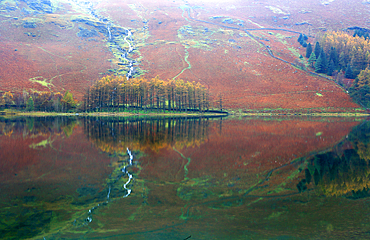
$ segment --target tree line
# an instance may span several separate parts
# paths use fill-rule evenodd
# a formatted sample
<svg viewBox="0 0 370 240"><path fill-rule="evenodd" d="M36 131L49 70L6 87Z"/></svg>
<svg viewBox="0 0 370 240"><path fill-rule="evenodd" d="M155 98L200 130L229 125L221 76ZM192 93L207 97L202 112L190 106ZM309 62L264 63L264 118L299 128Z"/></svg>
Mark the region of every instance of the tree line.
<svg viewBox="0 0 370 240"><path fill-rule="evenodd" d="M314 47L310 44L312 43L307 44L306 52L305 56L307 59L309 66L315 70L315 72L325 74L329 76L334 76L338 83L343 86L343 78L354 79L352 86L348 89L351 96L357 102L365 107L370 107L370 72L369 68L370 62L370 40L367 33L356 30L354 34L352 35L346 32L338 31L329 31L317 37L319 38ZM302 45L303 38L301 38L301 43Z"/></svg>
<svg viewBox="0 0 370 240"><path fill-rule="evenodd" d="M12 108L21 110L32 111L60 112L75 111L77 105L77 101L73 97L72 93L68 91L65 92L64 95L59 92L51 92L47 91L39 92L29 91L25 91L13 93L9 91L8 92L0 93L0 108Z"/></svg>
<svg viewBox="0 0 370 240"><path fill-rule="evenodd" d="M346 77L352 79L356 78L361 71L367 68L370 62L370 41L363 36L359 37L357 32L354 36L344 32L329 31L319 37L319 41L316 42L315 49L310 53L309 47L307 47L306 56L311 55L316 55L315 68L316 72L331 74L336 70L340 70L344 71Z"/></svg>
<svg viewBox="0 0 370 240"><path fill-rule="evenodd" d="M83 111L88 112L95 112L114 111L118 112L130 109L169 111L206 111L210 109L209 93L208 89L199 83L191 82L185 82L181 79L164 81L156 77L149 80L144 78L135 78L127 80L127 78L120 76L106 76L99 80L88 89L83 99Z"/></svg>

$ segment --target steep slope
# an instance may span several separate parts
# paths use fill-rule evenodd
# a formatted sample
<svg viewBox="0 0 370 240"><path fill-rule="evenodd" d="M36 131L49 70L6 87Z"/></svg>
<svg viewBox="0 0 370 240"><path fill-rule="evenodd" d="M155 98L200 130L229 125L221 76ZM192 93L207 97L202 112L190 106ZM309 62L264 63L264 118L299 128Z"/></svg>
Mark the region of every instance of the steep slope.
<svg viewBox="0 0 370 240"><path fill-rule="evenodd" d="M71 90L77 98L81 100L86 87L101 76L112 73L127 74L132 68L132 76L143 74L148 78L158 76L164 79L180 79L199 82L209 87L214 106L219 106L218 99L221 94L224 108L238 110L261 109L274 109L350 111L359 106L352 101L346 92L331 81L313 75L295 66L305 66L306 62L298 57L306 51L296 42L300 32L310 36L309 41L314 42L314 34L325 29L344 29L355 25L362 26L369 5L358 1L348 5L346 1L339 0L326 2L320 1L306 3L281 1L277 5L275 1L231 1L215 4L209 1L204 1L200 4L196 1L181 2L175 1L152 2L147 0L131 1L71 2L62 0L46 3L39 1L7 1L0 4L0 20L3 27L0 30L0 53L2 57L0 81L0 90L13 92L27 89L61 91ZM351 16L338 21L337 17L344 14Z"/></svg>

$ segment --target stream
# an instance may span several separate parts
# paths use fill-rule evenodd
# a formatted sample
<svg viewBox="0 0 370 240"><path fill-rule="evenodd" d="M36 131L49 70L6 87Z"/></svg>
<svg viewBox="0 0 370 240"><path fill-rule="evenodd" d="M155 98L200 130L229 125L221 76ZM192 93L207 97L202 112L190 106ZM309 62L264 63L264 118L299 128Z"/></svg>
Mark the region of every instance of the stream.
<svg viewBox="0 0 370 240"><path fill-rule="evenodd" d="M94 8L94 4L90 2L85 2L74 0L69 1L75 4L86 12L93 18L97 20L97 22L101 23L101 26L99 26L98 31L104 34L108 38L108 42L110 42L110 47L111 53L113 49L118 50L120 54L120 58L117 64L121 66L127 66L127 75L126 73L127 80L133 77L136 72L136 68L133 66L137 65L137 61L129 57L129 54L133 53L135 49L134 45L133 34L130 29L113 24L110 20L99 15ZM125 43L129 44L127 50L120 46L120 37ZM79 22L85 22L85 25L88 20L79 20ZM87 25L96 26L93 24L89 24Z"/></svg>

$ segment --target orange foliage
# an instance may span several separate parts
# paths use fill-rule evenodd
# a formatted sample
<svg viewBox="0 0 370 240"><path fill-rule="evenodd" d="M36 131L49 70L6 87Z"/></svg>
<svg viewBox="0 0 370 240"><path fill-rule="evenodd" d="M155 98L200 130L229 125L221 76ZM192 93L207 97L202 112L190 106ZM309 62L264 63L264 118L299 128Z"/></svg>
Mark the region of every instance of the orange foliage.
<svg viewBox="0 0 370 240"><path fill-rule="evenodd" d="M104 108L124 108L133 106L139 108L151 109L174 110L197 109L201 110L209 108L209 103L208 94L206 88L199 83L191 82L185 82L181 79L177 80L170 80L164 81L159 79L158 76L149 80L144 78L138 78L130 79L120 76L106 76L99 80L90 88L88 90L84 97L84 106L85 110L97 110L101 111Z"/></svg>

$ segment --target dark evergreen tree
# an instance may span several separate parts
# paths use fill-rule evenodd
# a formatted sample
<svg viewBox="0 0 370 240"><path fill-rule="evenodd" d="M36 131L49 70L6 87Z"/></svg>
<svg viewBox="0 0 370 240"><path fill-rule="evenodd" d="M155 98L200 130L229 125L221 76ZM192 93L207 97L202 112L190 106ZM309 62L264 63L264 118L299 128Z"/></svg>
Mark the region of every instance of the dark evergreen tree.
<svg viewBox="0 0 370 240"><path fill-rule="evenodd" d="M303 39L303 35L301 34L300 34L297 41L302 44Z"/></svg>
<svg viewBox="0 0 370 240"><path fill-rule="evenodd" d="M352 69L350 64L348 63L345 73L345 77L348 78L353 79L353 74Z"/></svg>
<svg viewBox="0 0 370 240"><path fill-rule="evenodd" d="M319 73L323 73L324 72L323 63L322 55L320 54L316 61L315 66L315 72Z"/></svg>
<svg viewBox="0 0 370 240"><path fill-rule="evenodd" d="M363 36L365 39L369 39L370 35L367 31Z"/></svg>
<svg viewBox="0 0 370 240"><path fill-rule="evenodd" d="M334 69L338 69L339 67L339 60L338 53L335 47L331 47L330 53L330 57L329 62L332 60L334 64Z"/></svg>
<svg viewBox="0 0 370 240"><path fill-rule="evenodd" d="M316 57L314 52L311 52L311 54L308 60L308 64L309 63L311 67L314 67L314 64L316 60Z"/></svg>
<svg viewBox="0 0 370 240"><path fill-rule="evenodd" d="M306 53L306 58L309 58L312 52L312 46L310 42L307 46Z"/></svg>
<svg viewBox="0 0 370 240"><path fill-rule="evenodd" d="M365 40L369 38L369 33L361 29L358 29L354 31L353 37L359 36L357 37L363 37Z"/></svg>
<svg viewBox="0 0 370 240"><path fill-rule="evenodd" d="M361 34L357 28L354 32L353 37L360 36Z"/></svg>
<svg viewBox="0 0 370 240"><path fill-rule="evenodd" d="M335 69L335 65L333 60L330 60L330 62L327 69L327 75L332 76Z"/></svg>
<svg viewBox="0 0 370 240"><path fill-rule="evenodd" d="M322 69L323 73L326 72L328 65L328 61L325 53L323 48L322 47L320 55L322 59Z"/></svg>
<svg viewBox="0 0 370 240"><path fill-rule="evenodd" d="M304 33L303 38L303 40L306 41L308 40L307 34L306 36Z"/></svg>
<svg viewBox="0 0 370 240"><path fill-rule="evenodd" d="M318 58L321 52L321 48L319 42L316 42L314 52L317 58Z"/></svg>
<svg viewBox="0 0 370 240"><path fill-rule="evenodd" d="M302 41L301 45L305 48L308 46L306 42L304 41Z"/></svg>

